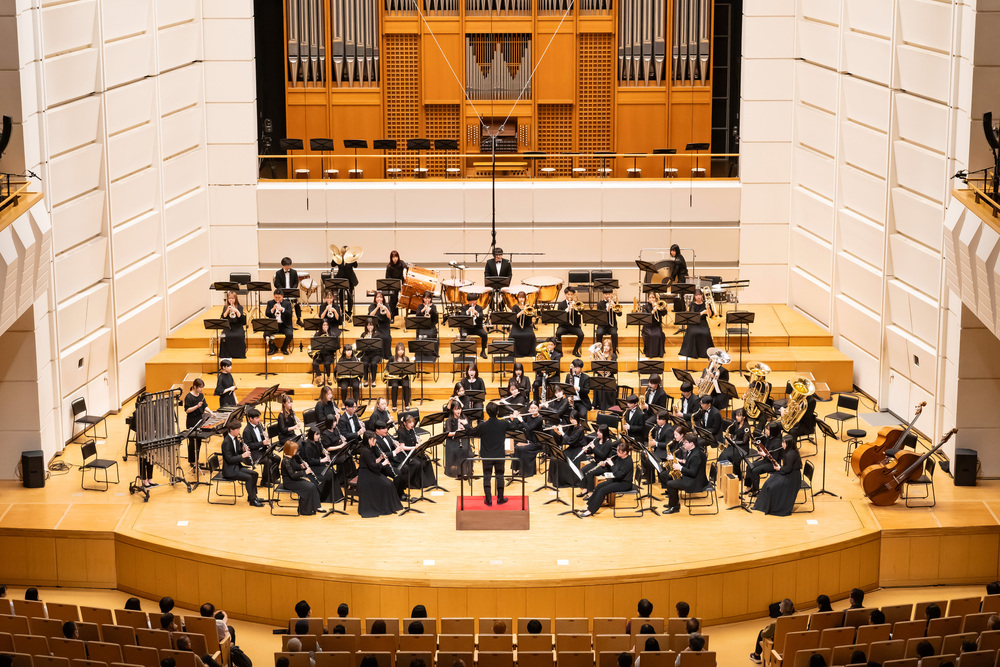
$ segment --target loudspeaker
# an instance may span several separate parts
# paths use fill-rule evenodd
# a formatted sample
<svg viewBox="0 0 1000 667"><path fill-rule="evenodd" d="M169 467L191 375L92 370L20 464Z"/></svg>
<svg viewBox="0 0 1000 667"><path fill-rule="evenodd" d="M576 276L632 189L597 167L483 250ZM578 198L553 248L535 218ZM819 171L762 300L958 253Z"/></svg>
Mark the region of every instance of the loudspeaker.
<svg viewBox="0 0 1000 667"><path fill-rule="evenodd" d="M41 488L45 486L45 474L44 455L42 450L27 450L22 452L21 463L22 483L25 488Z"/></svg>
<svg viewBox="0 0 1000 667"><path fill-rule="evenodd" d="M978 454L976 450L961 448L956 448L953 463L953 477L955 486L975 486L977 482L977 474Z"/></svg>

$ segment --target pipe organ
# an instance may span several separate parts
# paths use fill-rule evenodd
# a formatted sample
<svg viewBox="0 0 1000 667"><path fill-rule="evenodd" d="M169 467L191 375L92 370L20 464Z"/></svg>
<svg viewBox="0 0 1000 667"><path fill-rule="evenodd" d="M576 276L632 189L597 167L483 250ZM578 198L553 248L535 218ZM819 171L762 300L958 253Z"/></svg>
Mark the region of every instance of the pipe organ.
<svg viewBox="0 0 1000 667"><path fill-rule="evenodd" d="M407 138L456 139L461 154L479 153L491 146L490 133L501 127L514 133L501 142L505 151L650 153L657 148L675 148L682 153L686 144L711 141L713 0L285 0L286 83L285 88L286 136L305 139L306 151L312 138L333 138L336 153L343 153L344 139L396 139L398 148L388 151L404 169L420 157L405 150ZM549 158L537 162L537 166L555 166L559 176L568 176L572 166L601 167L601 158ZM354 162L345 158L303 159L295 162L318 177L324 166L347 171ZM476 157L427 160L432 176L444 177L444 166L458 164L469 172ZM638 163L646 176L660 176L661 158L643 158ZM381 162L360 163L369 179L382 176ZM674 158L673 166L684 171L686 158Z"/></svg>

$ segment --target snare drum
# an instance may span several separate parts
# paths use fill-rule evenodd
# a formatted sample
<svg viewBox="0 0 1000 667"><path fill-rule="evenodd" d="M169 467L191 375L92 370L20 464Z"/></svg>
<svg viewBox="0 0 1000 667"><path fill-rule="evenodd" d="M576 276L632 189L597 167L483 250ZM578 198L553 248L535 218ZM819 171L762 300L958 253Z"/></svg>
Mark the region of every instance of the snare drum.
<svg viewBox="0 0 1000 667"><path fill-rule="evenodd" d="M461 295L461 299L460 303L467 304L469 295L474 295L476 298L476 304L485 309L489 305L493 290L492 288L475 285L467 285L459 288Z"/></svg>
<svg viewBox="0 0 1000 667"><path fill-rule="evenodd" d="M525 285L532 286L538 288L538 294L537 301L543 303L550 303L558 301L563 287L564 281L560 278L549 276L534 276L523 281Z"/></svg>
<svg viewBox="0 0 1000 667"><path fill-rule="evenodd" d="M435 296L439 296L441 292L441 279L436 271L425 269L411 265L407 269L406 276L402 286L398 303L400 307L412 310L418 309L422 304L422 300L425 292L430 291Z"/></svg>
<svg viewBox="0 0 1000 667"><path fill-rule="evenodd" d="M502 296L508 308L512 309L514 305L517 305L517 293L524 292L526 296L526 305L533 306L535 305L538 297L539 289L533 286L525 284L513 284L501 289Z"/></svg>
<svg viewBox="0 0 1000 667"><path fill-rule="evenodd" d="M465 303L461 289L462 287L472 285L472 281L451 278L453 279L448 279L443 282L443 291L445 300L449 303L454 304L464 305Z"/></svg>

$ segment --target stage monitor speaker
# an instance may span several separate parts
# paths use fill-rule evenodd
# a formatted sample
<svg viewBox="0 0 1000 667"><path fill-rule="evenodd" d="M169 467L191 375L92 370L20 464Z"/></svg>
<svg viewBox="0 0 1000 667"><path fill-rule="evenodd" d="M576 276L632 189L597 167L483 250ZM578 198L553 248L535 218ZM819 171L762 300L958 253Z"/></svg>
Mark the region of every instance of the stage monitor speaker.
<svg viewBox="0 0 1000 667"><path fill-rule="evenodd" d="M42 450L27 450L22 452L21 463L22 483L25 488L41 488L45 486L45 474L44 455Z"/></svg>
<svg viewBox="0 0 1000 667"><path fill-rule="evenodd" d="M975 486L977 482L978 454L976 450L963 448L956 448L952 465L954 482L955 486Z"/></svg>

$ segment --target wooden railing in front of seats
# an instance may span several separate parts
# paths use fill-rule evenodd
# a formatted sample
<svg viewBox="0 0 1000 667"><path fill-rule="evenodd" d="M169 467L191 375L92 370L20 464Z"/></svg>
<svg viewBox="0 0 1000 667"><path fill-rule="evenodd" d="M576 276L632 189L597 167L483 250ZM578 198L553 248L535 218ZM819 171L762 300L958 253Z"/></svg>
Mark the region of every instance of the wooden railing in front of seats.
<svg viewBox="0 0 1000 667"><path fill-rule="evenodd" d="M6 215L9 206L14 205L19 197L29 194L27 190L30 183L29 181L25 181L12 193L7 197L0 199L0 231L5 229L21 214L15 215Z"/></svg>

